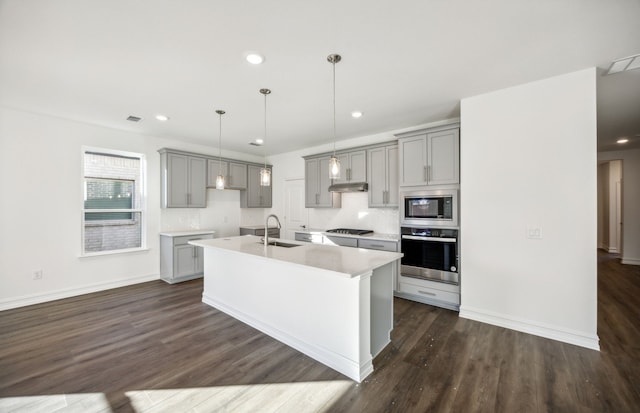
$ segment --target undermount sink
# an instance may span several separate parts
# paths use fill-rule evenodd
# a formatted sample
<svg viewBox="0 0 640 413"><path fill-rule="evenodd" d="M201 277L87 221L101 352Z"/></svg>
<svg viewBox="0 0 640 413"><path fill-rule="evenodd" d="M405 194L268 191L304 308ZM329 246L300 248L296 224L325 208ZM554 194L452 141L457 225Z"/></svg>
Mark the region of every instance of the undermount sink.
<svg viewBox="0 0 640 413"><path fill-rule="evenodd" d="M268 245L273 246L288 248L290 248L300 246L299 244L295 244L287 243L279 241L270 241L269 240Z"/></svg>

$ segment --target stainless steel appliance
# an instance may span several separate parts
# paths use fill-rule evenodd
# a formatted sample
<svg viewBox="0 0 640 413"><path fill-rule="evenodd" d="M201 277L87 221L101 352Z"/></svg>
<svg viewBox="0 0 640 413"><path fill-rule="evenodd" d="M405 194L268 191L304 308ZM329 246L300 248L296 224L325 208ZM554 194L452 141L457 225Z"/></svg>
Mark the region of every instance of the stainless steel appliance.
<svg viewBox="0 0 640 413"><path fill-rule="evenodd" d="M414 227L401 227L401 251L404 255L401 261L401 275L433 281L455 284L459 284L458 259L458 229Z"/></svg>
<svg viewBox="0 0 640 413"><path fill-rule="evenodd" d="M401 221L401 225L412 225L428 227L458 227L458 188L450 189L428 190L412 191L405 191L400 194L401 203L400 207Z"/></svg>
<svg viewBox="0 0 640 413"><path fill-rule="evenodd" d="M337 228L335 229L330 229L325 232L330 233L337 233L341 234L358 235L362 235L371 234L374 232L371 230L356 229L346 228Z"/></svg>

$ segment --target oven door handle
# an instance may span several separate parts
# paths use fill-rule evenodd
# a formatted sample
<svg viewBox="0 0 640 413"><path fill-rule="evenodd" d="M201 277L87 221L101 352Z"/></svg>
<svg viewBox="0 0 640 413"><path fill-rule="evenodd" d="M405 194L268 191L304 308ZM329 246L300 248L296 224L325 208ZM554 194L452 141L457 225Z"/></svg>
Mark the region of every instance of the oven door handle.
<svg viewBox="0 0 640 413"><path fill-rule="evenodd" d="M457 239L455 238L444 238L428 237L418 236L406 235L402 235L401 238L404 239L415 240L427 242L444 242L453 243L457 241Z"/></svg>

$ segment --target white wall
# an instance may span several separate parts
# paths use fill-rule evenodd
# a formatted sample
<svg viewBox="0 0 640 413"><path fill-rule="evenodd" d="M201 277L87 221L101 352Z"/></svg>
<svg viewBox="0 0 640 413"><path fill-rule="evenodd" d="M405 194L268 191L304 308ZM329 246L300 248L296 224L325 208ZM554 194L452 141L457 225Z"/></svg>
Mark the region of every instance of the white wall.
<svg viewBox="0 0 640 413"><path fill-rule="evenodd" d="M160 209L160 169L158 148L165 147L217 155L217 148L186 144L176 141L138 134L0 107L0 186L3 191L0 200L0 309L13 307L159 278L158 233L163 230L184 229L215 229L219 235L236 235L240 224L239 192L208 190L208 207L203 209ZM147 186L148 190L147 233L148 251L86 258L80 258L81 214L81 149L83 145L143 153L147 159ZM223 151L223 156L250 161L261 161L248 155ZM33 271L42 269L44 274L42 280L33 280Z"/></svg>
<svg viewBox="0 0 640 413"><path fill-rule="evenodd" d="M589 69L461 100L461 316L592 348L598 349L597 325L596 192L596 69ZM541 228L542 239L527 239L527 227Z"/></svg>
<svg viewBox="0 0 640 413"><path fill-rule="evenodd" d="M598 153L598 161L622 160L622 177L623 187L622 191L623 203L623 221L622 264L629 264L640 265L640 149L629 150L606 152Z"/></svg>

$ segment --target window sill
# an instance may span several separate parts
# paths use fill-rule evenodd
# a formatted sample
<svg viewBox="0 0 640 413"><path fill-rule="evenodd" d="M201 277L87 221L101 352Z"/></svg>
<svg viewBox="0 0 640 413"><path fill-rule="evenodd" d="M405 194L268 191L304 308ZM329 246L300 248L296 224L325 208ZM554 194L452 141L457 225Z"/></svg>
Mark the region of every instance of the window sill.
<svg viewBox="0 0 640 413"><path fill-rule="evenodd" d="M114 250L95 252L90 252L84 253L79 255L79 258L90 258L92 257L103 256L121 254L140 252L149 251L150 249L146 247L139 248L134 248Z"/></svg>

